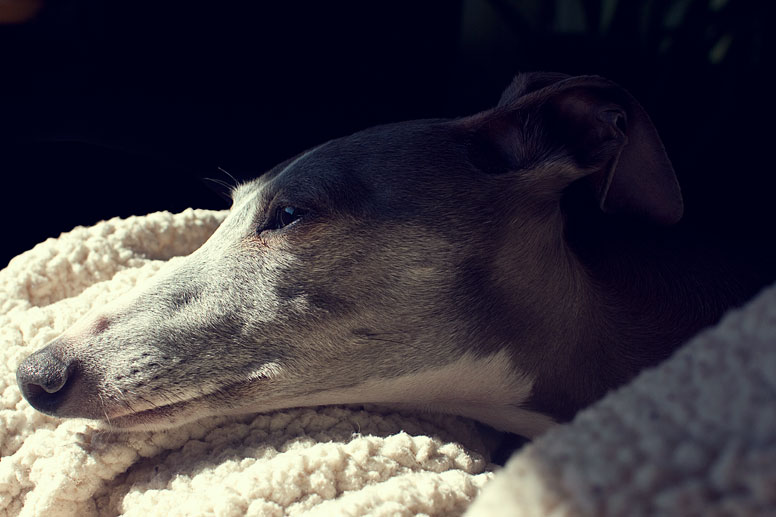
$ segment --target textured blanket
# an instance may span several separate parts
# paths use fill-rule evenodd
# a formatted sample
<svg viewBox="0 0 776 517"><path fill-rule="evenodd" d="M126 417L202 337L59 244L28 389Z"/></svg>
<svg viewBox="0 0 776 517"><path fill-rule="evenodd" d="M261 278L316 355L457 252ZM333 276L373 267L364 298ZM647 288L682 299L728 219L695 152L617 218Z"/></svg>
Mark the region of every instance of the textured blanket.
<svg viewBox="0 0 776 517"><path fill-rule="evenodd" d="M150 277L166 262L193 251L207 239L226 213L189 210L177 215L161 213L104 222L51 239L14 259L0 276L0 515L460 515L468 509L472 515L775 515L776 509L776 289L764 293L745 310L728 316L722 324L698 337L672 359L581 414L574 423L557 428L516 454L500 473L487 459L493 436L471 421L448 416L404 415L373 408L339 407L288 410L262 415L207 419L167 432L107 433L82 420L61 420L36 413L21 397L13 374L21 359L58 335L93 306L105 303Z"/></svg>

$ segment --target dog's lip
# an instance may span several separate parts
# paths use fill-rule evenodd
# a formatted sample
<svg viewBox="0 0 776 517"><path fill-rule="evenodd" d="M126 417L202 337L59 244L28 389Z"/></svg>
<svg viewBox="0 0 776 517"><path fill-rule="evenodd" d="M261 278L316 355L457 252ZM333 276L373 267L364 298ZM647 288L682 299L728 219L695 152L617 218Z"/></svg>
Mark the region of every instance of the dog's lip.
<svg viewBox="0 0 776 517"><path fill-rule="evenodd" d="M172 418L184 411L191 401L180 402L133 412L123 413L116 415L107 415L102 420L106 422L111 428L127 429L131 429L153 424L157 425L162 424L169 423L169 428L176 425Z"/></svg>
<svg viewBox="0 0 776 517"><path fill-rule="evenodd" d="M196 412L197 407L206 409L216 403L219 407L219 414L226 414L225 407L230 405L217 395L225 393L236 394L242 388L256 385L257 379L239 381L195 396L188 399L173 402L138 410L132 410L114 413L105 412L102 420L112 427L123 429L139 428L145 425L152 425L159 428L175 427L183 423L212 415L210 412ZM185 418L187 414L196 414L191 418ZM180 422L176 419L180 416L185 416Z"/></svg>
<svg viewBox="0 0 776 517"><path fill-rule="evenodd" d="M113 428L131 430L135 428L141 429L146 425L161 429L175 427L187 422L211 415L208 411L197 411L210 407L213 401L220 403L217 398L211 400L213 393L208 393L183 400L139 410L135 410L112 414L106 413L102 420ZM221 413L223 413L223 404L221 404Z"/></svg>

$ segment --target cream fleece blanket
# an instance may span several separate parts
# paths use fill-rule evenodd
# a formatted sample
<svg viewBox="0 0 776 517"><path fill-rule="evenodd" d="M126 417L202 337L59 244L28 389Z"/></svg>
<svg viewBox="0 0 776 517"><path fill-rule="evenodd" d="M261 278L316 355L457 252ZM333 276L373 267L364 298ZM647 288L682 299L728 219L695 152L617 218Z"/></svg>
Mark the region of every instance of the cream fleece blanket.
<svg viewBox="0 0 776 517"><path fill-rule="evenodd" d="M522 450L498 474L486 458L492 436L473 422L453 417L388 413L375 408L335 408L300 409L234 418L211 418L170 431L116 434L99 431L85 421L55 419L36 412L21 397L13 376L21 359L59 334L94 305L103 304L153 275L163 263L194 251L212 233L226 213L190 209L180 214L161 213L107 221L51 239L14 259L0 275L0 515L460 515L491 480L469 510L470 515L776 515L776 288L764 293L743 312L732 314L717 328L703 334L672 359L581 414L572 424L558 428Z"/></svg>

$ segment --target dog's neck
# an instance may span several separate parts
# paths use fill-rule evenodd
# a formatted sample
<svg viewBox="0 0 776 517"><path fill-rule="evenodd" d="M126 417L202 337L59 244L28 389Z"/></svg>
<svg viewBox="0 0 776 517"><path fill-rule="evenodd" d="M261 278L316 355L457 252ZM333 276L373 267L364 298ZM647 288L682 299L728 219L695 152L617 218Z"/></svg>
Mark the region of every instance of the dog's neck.
<svg viewBox="0 0 776 517"><path fill-rule="evenodd" d="M560 421L568 420L579 410L603 396L607 390L625 383L642 370L659 363L699 330L716 322L727 308L744 300L746 296L705 252L676 238L664 229L636 228L618 224L605 228L595 221L600 231L591 233L584 221L567 227L564 218L557 218L545 231L565 233L567 239L543 239L546 243L562 242L562 247L550 249L534 248L533 258L520 257L516 262L531 270L531 275L505 274L502 278L517 279L512 286L511 320L513 336L510 346L514 363L526 367L535 381L529 398L521 404L524 408L546 414ZM535 326L521 327L519 321L533 321ZM574 233L585 235L577 242Z"/></svg>

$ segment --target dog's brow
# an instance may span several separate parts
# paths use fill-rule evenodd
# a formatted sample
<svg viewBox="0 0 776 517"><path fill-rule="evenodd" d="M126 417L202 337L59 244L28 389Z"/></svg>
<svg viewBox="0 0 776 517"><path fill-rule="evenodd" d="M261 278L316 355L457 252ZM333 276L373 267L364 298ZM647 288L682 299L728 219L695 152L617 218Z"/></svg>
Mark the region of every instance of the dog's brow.
<svg viewBox="0 0 776 517"><path fill-rule="evenodd" d="M295 165L309 156L314 152L325 144L320 145L315 147L304 152L292 161L282 170L280 174L291 169Z"/></svg>
<svg viewBox="0 0 776 517"><path fill-rule="evenodd" d="M231 200L232 198L233 205L237 205L246 195L246 191L251 183L242 183L237 185L236 185L231 189L230 194Z"/></svg>
<svg viewBox="0 0 776 517"><path fill-rule="evenodd" d="M230 196L234 205L237 205L246 195L246 191L253 186L255 186L255 182L259 180L271 180L287 171L322 147L330 142L326 142L299 154L280 170L276 172L271 172L263 176L259 176L256 180L246 183L237 184L230 190Z"/></svg>

